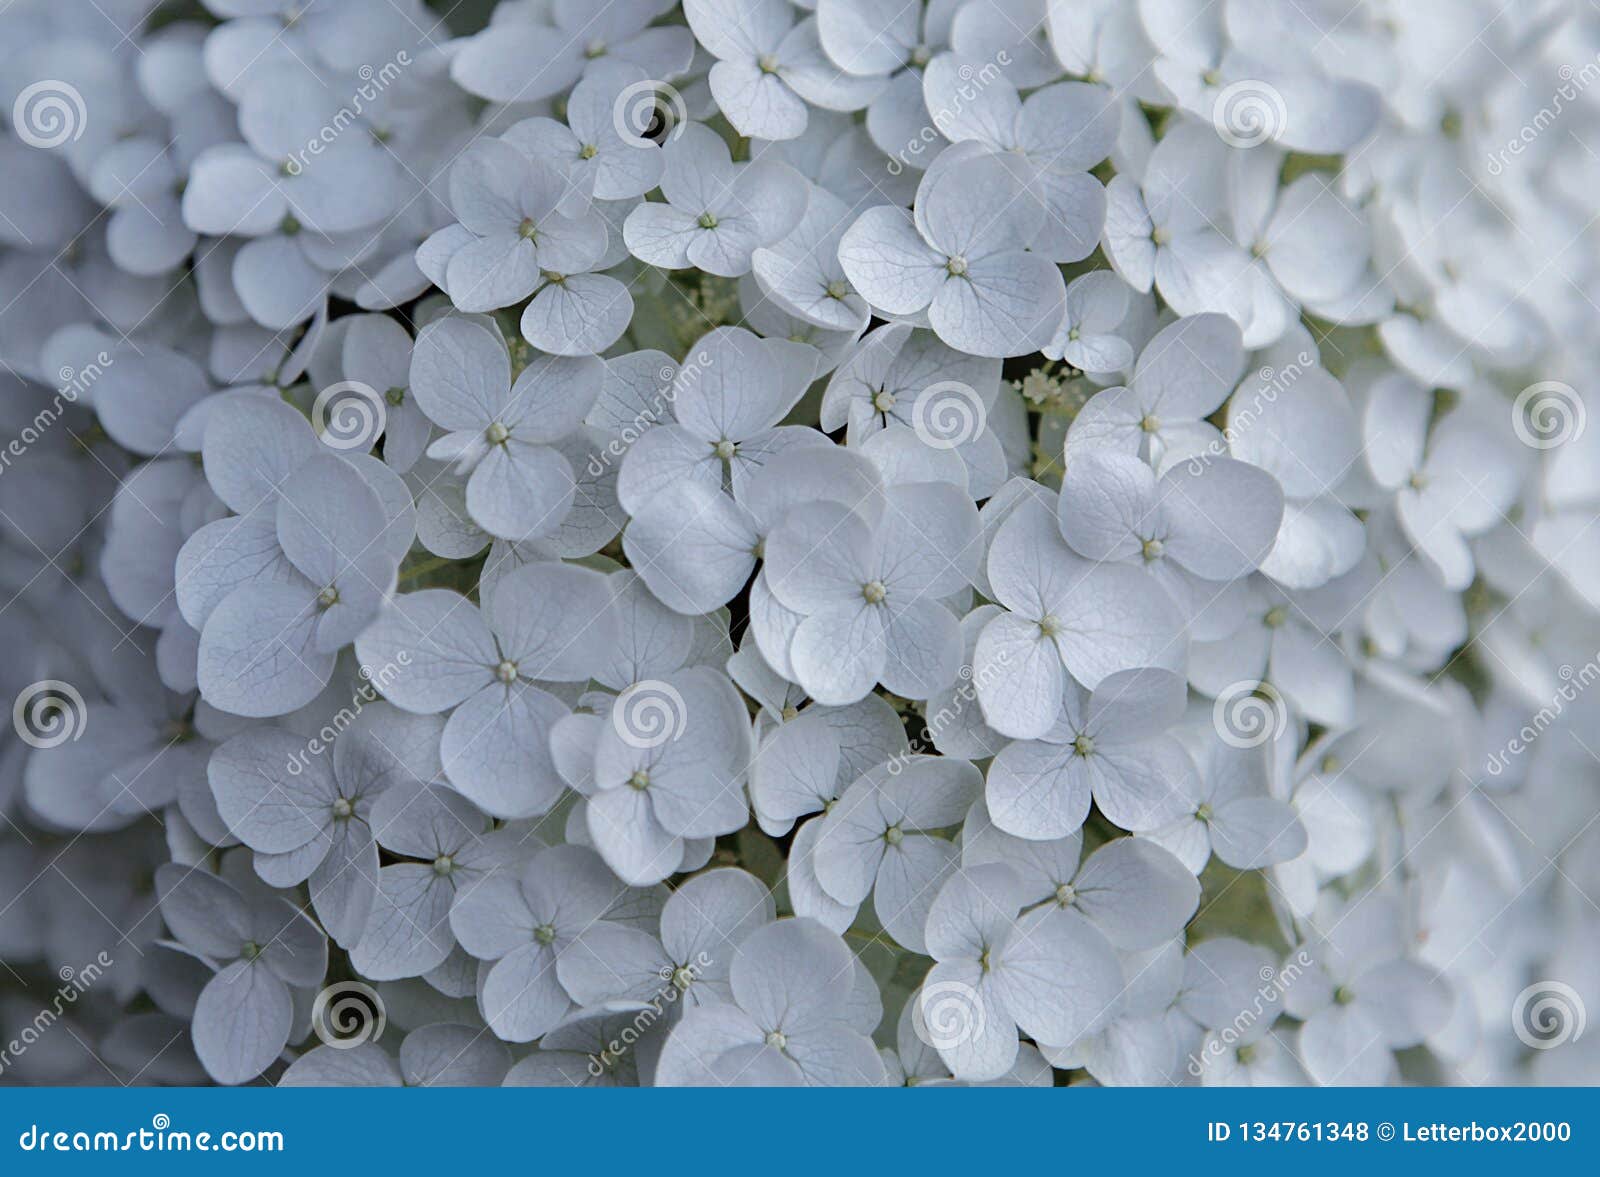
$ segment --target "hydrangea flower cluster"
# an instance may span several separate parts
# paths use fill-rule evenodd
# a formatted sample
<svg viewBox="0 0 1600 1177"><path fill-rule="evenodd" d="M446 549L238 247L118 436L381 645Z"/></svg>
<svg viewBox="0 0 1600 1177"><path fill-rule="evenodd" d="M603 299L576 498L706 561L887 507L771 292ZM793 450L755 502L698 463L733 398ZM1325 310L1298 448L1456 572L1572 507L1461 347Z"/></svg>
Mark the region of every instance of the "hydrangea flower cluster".
<svg viewBox="0 0 1600 1177"><path fill-rule="evenodd" d="M1598 1082L1600 943L1600 428L1587 430L1600 259L1592 213L1600 20L1586 5L1237 0L206 0L13 0L0 15L0 681L14 721L0 736L0 1082L387 1085L1166 1085Z"/></svg>

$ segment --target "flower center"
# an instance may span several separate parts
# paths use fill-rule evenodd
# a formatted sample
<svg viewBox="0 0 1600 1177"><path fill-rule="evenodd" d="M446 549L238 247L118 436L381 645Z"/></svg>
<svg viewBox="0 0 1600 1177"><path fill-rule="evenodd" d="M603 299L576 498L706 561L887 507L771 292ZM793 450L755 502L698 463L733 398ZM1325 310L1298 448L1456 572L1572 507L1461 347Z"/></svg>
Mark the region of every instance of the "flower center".
<svg viewBox="0 0 1600 1177"><path fill-rule="evenodd" d="M926 66L932 58L931 48L925 44L917 44L911 51L908 62L913 66L919 68Z"/></svg>
<svg viewBox="0 0 1600 1177"><path fill-rule="evenodd" d="M339 797L334 800L331 808L334 818L340 820L346 820L354 813L353 806L349 800L343 797Z"/></svg>
<svg viewBox="0 0 1600 1177"><path fill-rule="evenodd" d="M1151 414L1146 414L1140 421L1139 425L1142 431L1148 434L1157 432L1160 427L1160 419Z"/></svg>
<svg viewBox="0 0 1600 1177"><path fill-rule="evenodd" d="M628 779L627 784L634 789L642 791L648 787L650 780L647 770L640 769L633 772Z"/></svg>
<svg viewBox="0 0 1600 1177"><path fill-rule="evenodd" d="M1074 741L1072 746L1076 755L1083 757L1087 757L1093 754L1095 747L1094 739L1086 734L1080 734Z"/></svg>
<svg viewBox="0 0 1600 1177"><path fill-rule="evenodd" d="M765 1035L765 1044L776 1049L781 1051L785 1049L787 1044L786 1036L782 1032L774 1029Z"/></svg>
<svg viewBox="0 0 1600 1177"><path fill-rule="evenodd" d="M1208 824L1213 816L1213 811L1209 803L1201 803L1197 808L1195 812L1195 818L1203 824Z"/></svg>
<svg viewBox="0 0 1600 1177"><path fill-rule="evenodd" d="M898 825L888 827L883 836L886 843L891 846L896 846L900 845L904 838L904 833Z"/></svg>
<svg viewBox="0 0 1600 1177"><path fill-rule="evenodd" d="M1150 240L1157 246L1165 246L1171 239L1169 231L1164 226L1157 226L1152 229Z"/></svg>
<svg viewBox="0 0 1600 1177"><path fill-rule="evenodd" d="M300 232L302 227L300 222L292 215L286 215L280 224L280 232L286 236L292 236L296 235Z"/></svg>
<svg viewBox="0 0 1600 1177"><path fill-rule="evenodd" d="M519 236L523 239L532 241L536 240L538 230L536 224L532 218L526 217L520 223L517 231Z"/></svg>
<svg viewBox="0 0 1600 1177"><path fill-rule="evenodd" d="M241 958L248 961L252 961L258 958L261 954L263 950L261 945L254 941L247 941L242 944L240 954Z"/></svg>
<svg viewBox="0 0 1600 1177"><path fill-rule="evenodd" d="M725 462L730 461L735 455L737 451L736 443L728 439L724 438L714 443L712 448L717 458Z"/></svg>
<svg viewBox="0 0 1600 1177"><path fill-rule="evenodd" d="M1286 609L1281 606L1275 606L1267 611L1263 618L1263 624L1270 629L1280 628L1286 620Z"/></svg>
<svg viewBox="0 0 1600 1177"><path fill-rule="evenodd" d="M949 275L958 277L966 275L968 268L968 261L960 255L949 257L945 267Z"/></svg>
<svg viewBox="0 0 1600 1177"><path fill-rule="evenodd" d="M602 56L606 53L607 47L604 41L597 38L589 42L586 46L584 52L586 57L592 60Z"/></svg>
<svg viewBox="0 0 1600 1177"><path fill-rule="evenodd" d="M1411 475L1408 481L1408 485L1414 490L1419 491L1423 490L1428 484L1428 480L1426 475L1419 471Z"/></svg>
<svg viewBox="0 0 1600 1177"><path fill-rule="evenodd" d="M1062 627L1060 621L1053 615L1045 615L1038 623L1041 636L1045 638L1052 638L1060 632Z"/></svg>
<svg viewBox="0 0 1600 1177"><path fill-rule="evenodd" d="M1340 985L1334 990L1333 999L1336 1004L1343 1005L1347 1005L1354 1001L1355 997L1354 993L1348 986Z"/></svg>
<svg viewBox="0 0 1600 1177"><path fill-rule="evenodd" d="M705 211L698 217L697 222L700 228L707 230L712 230L718 227L719 222L717 216L709 211Z"/></svg>
<svg viewBox="0 0 1600 1177"><path fill-rule="evenodd" d="M1220 75L1219 71L1213 68L1205 71L1201 74L1201 79L1204 84L1209 87L1214 87L1220 82Z"/></svg>
<svg viewBox="0 0 1600 1177"><path fill-rule="evenodd" d="M321 608L326 609L336 604L340 599L337 587L333 585L327 585L318 595L318 603Z"/></svg>
<svg viewBox="0 0 1600 1177"><path fill-rule="evenodd" d="M598 148L593 144L584 144L580 149L579 158L585 160L593 159L598 153Z"/></svg>
<svg viewBox="0 0 1600 1177"><path fill-rule="evenodd" d="M509 439L509 429L500 422L492 422L485 431L485 439L492 445L502 445Z"/></svg>
<svg viewBox="0 0 1600 1177"><path fill-rule="evenodd" d="M762 73L767 74L774 74L778 71L779 63L776 57L770 54L766 54L758 58L757 64Z"/></svg>
<svg viewBox="0 0 1600 1177"><path fill-rule="evenodd" d="M836 300L843 300L846 296L849 290L848 284L841 280L835 279L828 284L825 290L827 297Z"/></svg>
<svg viewBox="0 0 1600 1177"><path fill-rule="evenodd" d="M433 862L432 866L436 875L447 876L456 868L453 856L446 854L440 854Z"/></svg>
<svg viewBox="0 0 1600 1177"><path fill-rule="evenodd" d="M516 663L508 659L502 659L494 668L494 673L497 680L504 684L509 685L517 680L518 674L518 668Z"/></svg>
<svg viewBox="0 0 1600 1177"><path fill-rule="evenodd" d="M865 601L872 605L879 605L885 600L887 593L886 586L879 580L873 580L865 584L862 589L862 595Z"/></svg>
<svg viewBox="0 0 1600 1177"><path fill-rule="evenodd" d="M553 926L547 924L538 926L534 930L534 938L536 942L542 945L548 945L552 943L556 936L556 931Z"/></svg>
<svg viewBox="0 0 1600 1177"><path fill-rule="evenodd" d="M1143 558L1147 561L1153 561L1162 557L1164 550L1164 546L1161 540L1156 538L1151 538L1144 541L1142 547Z"/></svg>
<svg viewBox="0 0 1600 1177"><path fill-rule="evenodd" d="M680 966L673 971L671 978L673 986L681 992L686 990L694 980L694 973L686 966Z"/></svg>
<svg viewBox="0 0 1600 1177"><path fill-rule="evenodd" d="M396 386L388 389L385 394L385 398L390 405L398 407L404 402L406 388L400 386Z"/></svg>
<svg viewBox="0 0 1600 1177"><path fill-rule="evenodd" d="M1255 1044L1243 1044L1236 1051L1236 1055L1238 1062L1242 1065L1248 1065L1252 1062L1256 1055L1257 1049Z"/></svg>
<svg viewBox="0 0 1600 1177"><path fill-rule="evenodd" d="M1055 894L1058 904L1063 907L1069 907L1075 900L1075 888L1069 883L1062 883L1056 889Z"/></svg>

